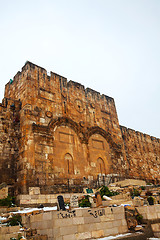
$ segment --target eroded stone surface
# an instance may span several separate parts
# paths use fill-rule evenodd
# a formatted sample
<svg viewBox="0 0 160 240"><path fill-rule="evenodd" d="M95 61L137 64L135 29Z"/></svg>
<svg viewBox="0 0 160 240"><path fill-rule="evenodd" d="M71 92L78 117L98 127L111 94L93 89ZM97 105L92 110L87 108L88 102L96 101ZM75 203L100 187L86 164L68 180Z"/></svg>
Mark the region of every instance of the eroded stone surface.
<svg viewBox="0 0 160 240"><path fill-rule="evenodd" d="M67 79L53 72L48 76L45 69L31 63L27 62L22 69L22 71L17 73L14 79L13 83L7 83L5 89L5 95L0 108L0 182L5 182L14 185L17 192L24 193L28 193L30 187L40 187L41 193L48 193L65 192L69 191L78 192L85 186L95 187L95 186L107 183L111 180L119 180L123 178L135 177L148 180L158 181L160 158L160 140L124 127L120 127L119 124L115 104L113 98L103 95L78 83L71 81L67 82Z"/></svg>

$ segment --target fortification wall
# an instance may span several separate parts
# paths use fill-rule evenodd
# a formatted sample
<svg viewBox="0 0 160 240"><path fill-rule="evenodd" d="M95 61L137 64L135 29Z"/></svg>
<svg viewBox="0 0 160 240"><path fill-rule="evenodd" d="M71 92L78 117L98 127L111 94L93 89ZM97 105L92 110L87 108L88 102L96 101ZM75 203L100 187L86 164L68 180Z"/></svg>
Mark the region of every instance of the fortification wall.
<svg viewBox="0 0 160 240"><path fill-rule="evenodd" d="M113 173L118 175L125 174L125 153L115 106L114 99L101 94L91 89L86 89L81 84L71 81L67 82L67 79L55 73L51 73L49 77L46 70L29 62L22 68L22 72L18 72L14 79L13 83L7 83L5 90L5 99L13 98L21 101L20 120L21 143L19 147L19 160L17 163L17 173L18 177L17 185L23 193L27 192L28 186L40 186L43 193L49 192L66 191L73 186L82 187L89 184L93 186L97 185L97 177L102 178L101 176ZM106 178L102 177L104 182Z"/></svg>
<svg viewBox="0 0 160 240"><path fill-rule="evenodd" d="M18 146L19 148L20 130L20 124L19 117L20 103L19 101L15 101L12 99L7 99L5 98L0 106L0 183L5 182L10 185L14 185L16 181L16 165L18 161L19 157Z"/></svg>
<svg viewBox="0 0 160 240"><path fill-rule="evenodd" d="M159 182L160 170L160 139L153 137L150 136L134 130L121 126L122 136L124 143L126 155L126 157L128 164L128 174L132 177L136 177L140 179L146 179L154 183L158 183Z"/></svg>
<svg viewBox="0 0 160 240"><path fill-rule="evenodd" d="M1 181L15 184L19 193L28 193L28 188L34 186L40 187L42 193L54 193L62 191L80 191L82 187L87 186L95 187L100 184L109 183L108 176L115 175L118 179L128 177L138 177L152 179L158 178L159 164L159 140L152 140L148 137L144 137L148 144L144 148L145 156L142 160L143 151L142 153L143 137L139 137L122 127L120 128L114 100L113 98L106 96L73 81L68 82L66 78L52 72L48 75L46 70L30 62L26 62L21 72L17 73L12 82L7 83L5 89L5 95L1 106L0 119L1 155L1 166L0 164ZM132 143L138 147L136 151ZM149 146L150 140L153 147Z"/></svg>

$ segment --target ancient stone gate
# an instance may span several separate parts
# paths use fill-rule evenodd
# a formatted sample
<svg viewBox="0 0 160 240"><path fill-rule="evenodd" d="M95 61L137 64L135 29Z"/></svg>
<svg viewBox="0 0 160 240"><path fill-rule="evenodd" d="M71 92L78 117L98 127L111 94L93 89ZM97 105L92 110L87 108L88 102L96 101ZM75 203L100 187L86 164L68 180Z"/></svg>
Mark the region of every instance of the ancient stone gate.
<svg viewBox="0 0 160 240"><path fill-rule="evenodd" d="M45 69L27 61L21 72L17 73L12 81L6 84L4 98L0 107L0 182L5 182L14 186L16 190L21 193L27 193L29 187L36 186L40 187L42 193L53 193L62 191L80 191L82 187L87 186L94 187L98 184L106 183L112 177L118 179L128 177L144 179L151 181L158 182L158 177L160 173L160 140L145 134L120 126L116 110L114 99L99 93L78 83L71 81L68 82L66 78L52 72L48 75Z"/></svg>

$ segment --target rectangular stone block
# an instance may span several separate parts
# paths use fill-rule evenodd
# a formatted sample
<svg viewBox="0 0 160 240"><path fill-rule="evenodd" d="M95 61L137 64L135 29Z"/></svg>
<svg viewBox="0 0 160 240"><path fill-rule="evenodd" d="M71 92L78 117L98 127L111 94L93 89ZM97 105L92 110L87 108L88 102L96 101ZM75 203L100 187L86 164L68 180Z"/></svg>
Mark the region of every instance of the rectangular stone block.
<svg viewBox="0 0 160 240"><path fill-rule="evenodd" d="M6 234L10 232L9 229L9 227L4 226L0 228L0 234Z"/></svg>
<svg viewBox="0 0 160 240"><path fill-rule="evenodd" d="M98 223L93 223L89 224L77 225L78 232L82 233L83 232L90 232L96 230L97 230L96 224Z"/></svg>
<svg viewBox="0 0 160 240"><path fill-rule="evenodd" d="M52 220L54 220L59 219L59 211L51 211L52 215Z"/></svg>
<svg viewBox="0 0 160 240"><path fill-rule="evenodd" d="M50 220L52 220L52 212L44 212L43 215L43 221Z"/></svg>
<svg viewBox="0 0 160 240"><path fill-rule="evenodd" d="M61 236L66 235L76 234L77 232L77 226L76 225L72 226L60 227L60 234Z"/></svg>
<svg viewBox="0 0 160 240"><path fill-rule="evenodd" d="M83 218L84 217L87 217L91 215L89 213L88 210L96 211L95 207L94 209L90 209L86 208L88 209L81 209L82 213Z"/></svg>
<svg viewBox="0 0 160 240"><path fill-rule="evenodd" d="M92 223L96 223L101 222L100 219L100 217L94 218L96 217L90 216L92 217L88 216L90 217L84 217L84 224Z"/></svg>
<svg viewBox="0 0 160 240"><path fill-rule="evenodd" d="M47 200L51 199L51 195L47 194L46 197L46 199L49 199Z"/></svg>
<svg viewBox="0 0 160 240"><path fill-rule="evenodd" d="M114 214L114 219L116 220L125 219L124 213L118 213Z"/></svg>
<svg viewBox="0 0 160 240"><path fill-rule="evenodd" d="M58 227L65 226L73 225L73 219L71 218L67 218L69 219L56 219L54 222L54 227Z"/></svg>
<svg viewBox="0 0 160 240"><path fill-rule="evenodd" d="M136 208L140 214L146 213L147 211L147 206L142 206L140 207L136 207Z"/></svg>
<svg viewBox="0 0 160 240"><path fill-rule="evenodd" d="M31 195L31 199L39 199L39 195Z"/></svg>
<svg viewBox="0 0 160 240"><path fill-rule="evenodd" d="M54 226L52 221L50 220L44 220L46 221L42 221L43 225L42 229L53 229L53 225Z"/></svg>
<svg viewBox="0 0 160 240"><path fill-rule="evenodd" d="M31 199L31 196L29 195L20 195L20 200L27 200Z"/></svg>
<svg viewBox="0 0 160 240"><path fill-rule="evenodd" d="M111 221L109 222L104 222L96 223L96 228L97 230L104 229L108 229L113 227L113 222Z"/></svg>
<svg viewBox="0 0 160 240"><path fill-rule="evenodd" d="M93 231L91 234L93 238L97 238L105 236L104 235L104 231L102 230L96 230L98 231Z"/></svg>
<svg viewBox="0 0 160 240"><path fill-rule="evenodd" d="M20 200L20 205L22 205L31 204L31 200L27 199L29 200Z"/></svg>
<svg viewBox="0 0 160 240"><path fill-rule="evenodd" d="M84 217L77 217L73 218L73 225L85 224L84 223Z"/></svg>
<svg viewBox="0 0 160 240"><path fill-rule="evenodd" d="M0 235L0 240L10 240L12 238L17 238L17 235L19 234L15 233L7 233L9 234L4 234Z"/></svg>
<svg viewBox="0 0 160 240"><path fill-rule="evenodd" d="M75 209L76 213L76 216L78 217L85 216L83 214L83 210L79 209Z"/></svg>
<svg viewBox="0 0 160 240"><path fill-rule="evenodd" d="M160 204L154 205L155 207L155 211L159 213L160 213Z"/></svg>
<svg viewBox="0 0 160 240"><path fill-rule="evenodd" d="M114 214L108 214L110 215L101 216L100 218L101 222L106 222L115 220L114 219Z"/></svg>
<svg viewBox="0 0 160 240"><path fill-rule="evenodd" d="M19 232L20 228L20 226L9 226L9 233Z"/></svg>
<svg viewBox="0 0 160 240"><path fill-rule="evenodd" d="M57 200L53 198L54 199L50 199L50 203L56 203L57 201Z"/></svg>
<svg viewBox="0 0 160 240"><path fill-rule="evenodd" d="M115 214L122 213L120 214L124 213L124 207L122 206L118 206L120 207L112 207L112 211L114 215Z"/></svg>
<svg viewBox="0 0 160 240"><path fill-rule="evenodd" d="M55 228L55 227L51 230L53 230L52 234L53 232L53 238L56 239L58 238L56 237L60 237L60 228Z"/></svg>
<svg viewBox="0 0 160 240"><path fill-rule="evenodd" d="M77 240L80 240L87 239L91 238L91 232L82 232L84 233L79 233L75 234Z"/></svg>
<svg viewBox="0 0 160 240"><path fill-rule="evenodd" d="M118 227L113 227L115 228L105 229L104 230L104 236L115 235L117 235L119 232Z"/></svg>
<svg viewBox="0 0 160 240"><path fill-rule="evenodd" d="M61 237L57 237L56 240L63 240L63 236L59 236ZM48 240L53 240L51 238Z"/></svg>
<svg viewBox="0 0 160 240"><path fill-rule="evenodd" d="M44 221L40 221L36 222L32 222L31 227L31 228L35 228L41 230L42 230L46 227L43 222ZM44 226L45 226L45 227L44 228Z"/></svg>
<svg viewBox="0 0 160 240"><path fill-rule="evenodd" d="M37 204L37 200L36 199L32 199L27 201L31 202L29 203L32 204Z"/></svg>
<svg viewBox="0 0 160 240"><path fill-rule="evenodd" d="M128 229L127 225L123 225L125 226L120 226L118 227L118 231L120 234L125 233L129 232L128 231Z"/></svg>
<svg viewBox="0 0 160 240"><path fill-rule="evenodd" d="M150 220L157 219L157 215L156 212L151 212L153 213L149 212L151 213L147 213L147 219Z"/></svg>
<svg viewBox="0 0 160 240"><path fill-rule="evenodd" d="M38 199L37 202L39 204L44 204L46 200L47 199Z"/></svg>
<svg viewBox="0 0 160 240"><path fill-rule="evenodd" d="M70 198L72 194L66 193L64 195L64 199L70 199Z"/></svg>
<svg viewBox="0 0 160 240"><path fill-rule="evenodd" d="M118 227L122 226L122 220L117 220L113 221L113 227Z"/></svg>
<svg viewBox="0 0 160 240"><path fill-rule="evenodd" d="M113 208L109 207L105 207L107 208L103 208L105 209L105 213L106 215L113 214L113 211L111 209Z"/></svg>
<svg viewBox="0 0 160 240"><path fill-rule="evenodd" d="M39 199L46 199L46 195L40 194L42 195L38 195Z"/></svg>
<svg viewBox="0 0 160 240"><path fill-rule="evenodd" d="M75 234L73 234L69 235L63 236L63 240L75 240Z"/></svg>
<svg viewBox="0 0 160 240"><path fill-rule="evenodd" d="M151 224L152 231L155 232L160 232L160 223L155 223L157 224Z"/></svg>
<svg viewBox="0 0 160 240"><path fill-rule="evenodd" d="M31 215L30 218L30 222L36 222L43 221L43 214L37 214L35 215Z"/></svg>
<svg viewBox="0 0 160 240"><path fill-rule="evenodd" d="M50 229L46 229L46 233L48 237L48 238L52 238L53 240L53 229L51 227Z"/></svg>
<svg viewBox="0 0 160 240"><path fill-rule="evenodd" d="M38 187L29 187L29 195L35 195L40 194L40 188Z"/></svg>

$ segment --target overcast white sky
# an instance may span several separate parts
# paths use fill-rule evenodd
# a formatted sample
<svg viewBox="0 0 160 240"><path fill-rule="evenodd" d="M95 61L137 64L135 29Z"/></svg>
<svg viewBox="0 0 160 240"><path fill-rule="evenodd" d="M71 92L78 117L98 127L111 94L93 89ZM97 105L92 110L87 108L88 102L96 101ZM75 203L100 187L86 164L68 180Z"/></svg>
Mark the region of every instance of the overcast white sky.
<svg viewBox="0 0 160 240"><path fill-rule="evenodd" d="M120 124L129 128L160 138L160 0L42 0L0 0L0 81L1 85L0 92L0 102L3 97L5 84L20 70L27 60L43 67L48 71L52 71L64 76L71 80L78 82L99 92L114 97Z"/></svg>

